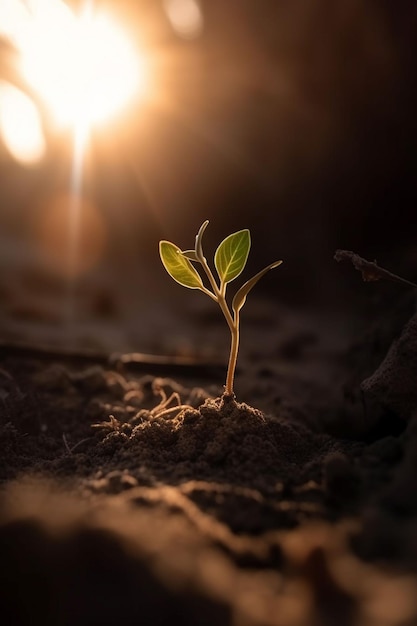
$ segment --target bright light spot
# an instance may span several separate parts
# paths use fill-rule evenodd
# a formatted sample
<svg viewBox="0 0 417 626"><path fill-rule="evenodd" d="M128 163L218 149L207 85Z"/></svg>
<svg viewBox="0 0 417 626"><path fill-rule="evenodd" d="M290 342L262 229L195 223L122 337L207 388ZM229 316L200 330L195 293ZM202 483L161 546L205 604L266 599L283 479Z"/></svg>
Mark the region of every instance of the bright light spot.
<svg viewBox="0 0 417 626"><path fill-rule="evenodd" d="M5 3L0 10L0 29L14 43L20 54L20 67L22 75L31 87L36 91L57 124L64 126L81 126L85 128L93 124L105 121L120 111L130 98L144 90L146 81L144 62L137 51L119 27L109 17L86 11L78 17L60 0L28 0L24 1L0 0Z"/></svg>
<svg viewBox="0 0 417 626"><path fill-rule="evenodd" d="M40 117L36 108L30 98L21 91L7 83L0 82L0 135L8 151L17 161L28 165L36 163L42 159L45 151L45 144Z"/></svg>
<svg viewBox="0 0 417 626"><path fill-rule="evenodd" d="M190 39L198 37L202 33L204 25L203 13L200 4L197 0L163 0L163 5L167 16L170 22L172 27L179 36Z"/></svg>

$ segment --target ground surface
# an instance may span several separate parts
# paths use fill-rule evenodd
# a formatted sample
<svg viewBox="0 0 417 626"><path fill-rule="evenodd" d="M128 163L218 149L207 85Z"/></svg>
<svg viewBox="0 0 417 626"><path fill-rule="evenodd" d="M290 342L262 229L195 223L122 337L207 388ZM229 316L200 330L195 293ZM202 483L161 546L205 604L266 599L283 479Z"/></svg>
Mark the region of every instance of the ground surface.
<svg viewBox="0 0 417 626"><path fill-rule="evenodd" d="M201 299L172 300L167 306L144 307L136 325L121 317L111 296L102 288L84 293L82 323L69 322L63 334L62 319L48 299L52 284L38 284L33 299L22 283L21 293L18 284L3 286L8 306L4 308L0 372L0 555L0 612L3 624L86 625L185 624L249 626L411 626L417 623L417 578L416 489L417 458L415 338L414 303L411 294L390 288L372 289L367 306L346 301L344 312L279 305L274 297L258 294L244 312L241 356L236 381L237 400L221 398L228 339L223 320ZM130 345L146 353L125 355ZM36 285L33 274L27 284Z"/></svg>

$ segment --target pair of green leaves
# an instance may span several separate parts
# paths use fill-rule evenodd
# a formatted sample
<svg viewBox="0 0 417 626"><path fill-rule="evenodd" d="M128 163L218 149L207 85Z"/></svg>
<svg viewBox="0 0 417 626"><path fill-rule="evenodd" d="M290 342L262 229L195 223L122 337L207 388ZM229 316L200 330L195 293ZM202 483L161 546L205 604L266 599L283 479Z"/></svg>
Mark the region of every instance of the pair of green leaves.
<svg viewBox="0 0 417 626"><path fill-rule="evenodd" d="M182 251L174 244L168 241L161 241L159 245L161 260L166 270L171 277L180 284L191 289L199 289L207 293L200 275L192 263L202 263L205 271L209 271L203 254L202 239L204 232L209 223L207 219L202 225L196 237L195 249ZM250 233L248 229L243 229L226 237L220 244L215 253L214 262L216 270L220 280L219 293L210 294L216 299L225 292L226 285L239 276L243 270L246 264L251 244ZM233 310L237 313L244 305L248 293L263 275L271 269L280 265L283 261L278 261L266 267L244 284L235 295L232 304Z"/></svg>
<svg viewBox="0 0 417 626"><path fill-rule="evenodd" d="M203 233L208 223L207 220L201 228L196 238L196 245L195 250L182 251L174 244L168 241L160 241L160 248L161 258L165 268L172 278L184 286L193 289L201 289L203 284L200 276L190 261L202 262L204 258L201 242ZM215 266L222 284L227 284L237 277L243 270L248 257L250 246L250 232L246 229L228 236L218 247L215 254Z"/></svg>

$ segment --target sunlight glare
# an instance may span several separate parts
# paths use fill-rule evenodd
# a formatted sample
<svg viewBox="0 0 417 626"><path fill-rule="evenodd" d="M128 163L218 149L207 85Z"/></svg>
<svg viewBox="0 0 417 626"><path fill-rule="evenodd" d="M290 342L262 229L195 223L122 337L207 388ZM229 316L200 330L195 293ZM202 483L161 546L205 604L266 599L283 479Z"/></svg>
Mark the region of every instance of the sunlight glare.
<svg viewBox="0 0 417 626"><path fill-rule="evenodd" d="M0 135L9 153L19 162L26 165L35 164L41 160L45 152L45 142L39 113L30 98L16 87L4 82L0 82Z"/></svg>
<svg viewBox="0 0 417 626"><path fill-rule="evenodd" d="M0 19L3 11L8 18L0 27L20 52L20 69L25 80L37 93L59 126L87 126L101 123L120 111L130 98L144 91L146 80L144 62L138 52L115 22L110 17L86 11L77 17L62 0L28 0L24 3L6 0L6 10L0 11Z"/></svg>
<svg viewBox="0 0 417 626"><path fill-rule="evenodd" d="M204 22L202 10L200 4L197 0L163 0L163 4L165 12L170 23L175 32L180 36L186 39L192 39L200 36L203 30Z"/></svg>

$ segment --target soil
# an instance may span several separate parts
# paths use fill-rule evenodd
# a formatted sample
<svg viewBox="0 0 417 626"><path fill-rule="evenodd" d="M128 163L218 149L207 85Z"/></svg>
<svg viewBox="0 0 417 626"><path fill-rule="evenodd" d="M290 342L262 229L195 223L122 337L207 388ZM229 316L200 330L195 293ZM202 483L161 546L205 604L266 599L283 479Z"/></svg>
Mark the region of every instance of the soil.
<svg viewBox="0 0 417 626"><path fill-rule="evenodd" d="M150 306L142 313L135 337L114 305L118 297L87 289L89 299L99 303L83 326L72 326L70 342L41 296L52 291L50 283L37 291L37 298L20 299L9 292L10 311L4 315L0 370L0 556L0 613L3 625L100 626L151 624L263 626L407 626L417 624L417 543L416 522L417 422L416 361L417 321L414 295L395 287L374 286L343 311L283 306L267 293L256 295L242 317L242 345L236 381L236 398L221 395L228 344L223 320L213 312L213 304L190 299L168 306ZM120 338L122 327L125 344L147 349L147 353L127 353Z"/></svg>

